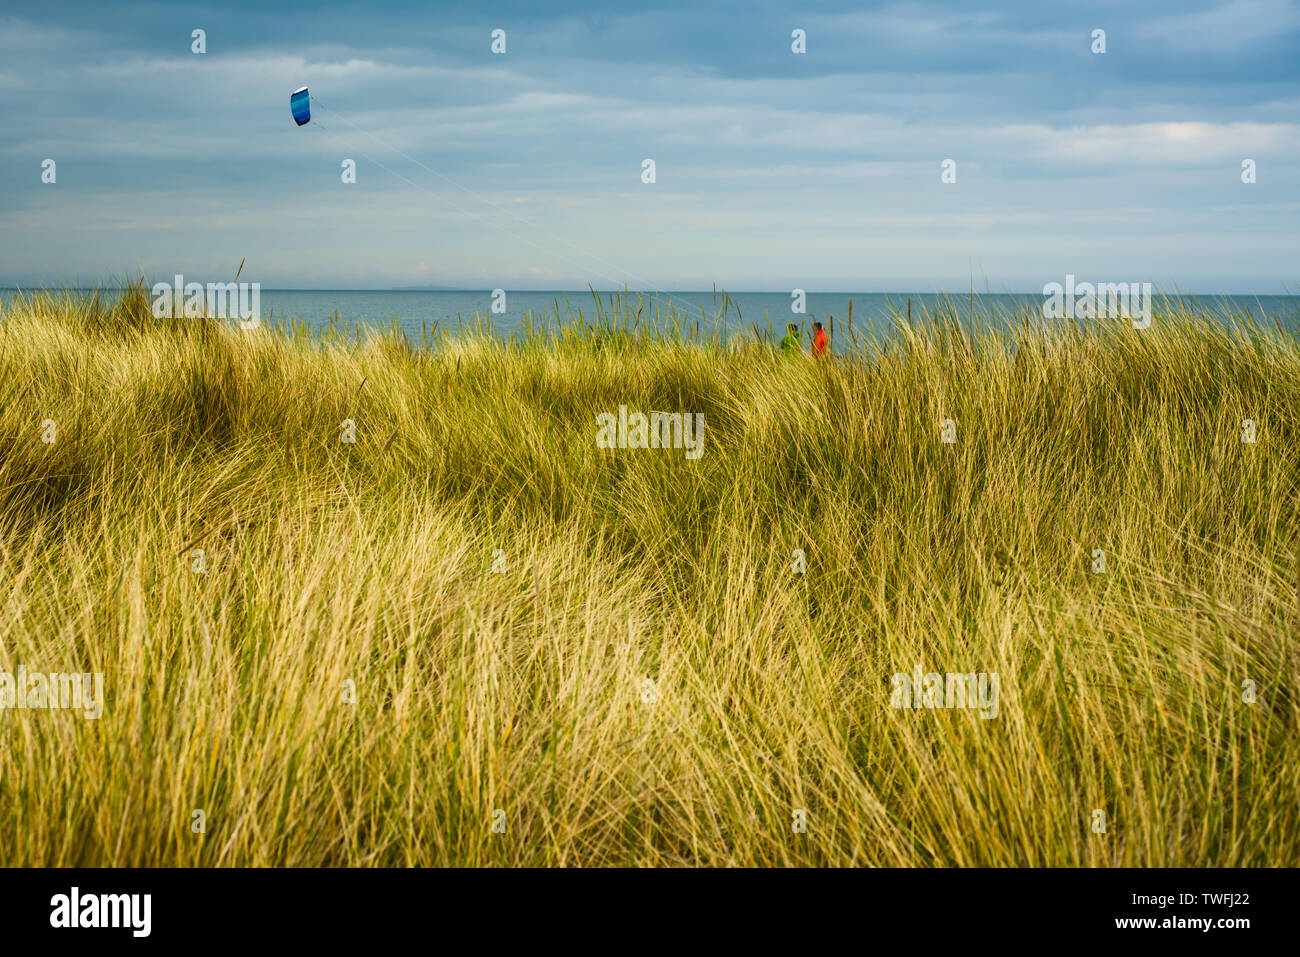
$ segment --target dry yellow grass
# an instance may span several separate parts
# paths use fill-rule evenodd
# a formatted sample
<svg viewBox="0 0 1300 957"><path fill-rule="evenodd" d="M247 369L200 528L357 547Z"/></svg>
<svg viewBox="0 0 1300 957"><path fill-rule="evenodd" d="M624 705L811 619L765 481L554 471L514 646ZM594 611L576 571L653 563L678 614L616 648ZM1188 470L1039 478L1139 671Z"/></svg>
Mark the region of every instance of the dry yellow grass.
<svg viewBox="0 0 1300 957"><path fill-rule="evenodd" d="M1289 865L1300 857L1296 546L1300 343L1276 330L1228 330L1197 316L1167 312L1140 333L1120 323L1070 330L1027 321L1005 336L970 337L932 316L891 345L817 366L756 344L727 347L611 328L505 345L474 337L419 351L390 336L319 341L199 320L153 320L137 288L116 305L37 296L7 310L0 340L0 668L104 673L103 717L31 709L0 712L0 845L5 865ZM595 416L619 407L705 413L704 452L597 449ZM999 673L999 714L891 707L891 675L931 671ZM356 421L357 443L340 442L342 420ZM1241 420L1257 422L1257 442L1241 441ZM793 550L806 550L807 574L792 571ZM1093 549L1106 551L1106 573L1092 573ZM956 443L939 439L945 418L956 422ZM794 810L806 810L807 834L793 832Z"/></svg>

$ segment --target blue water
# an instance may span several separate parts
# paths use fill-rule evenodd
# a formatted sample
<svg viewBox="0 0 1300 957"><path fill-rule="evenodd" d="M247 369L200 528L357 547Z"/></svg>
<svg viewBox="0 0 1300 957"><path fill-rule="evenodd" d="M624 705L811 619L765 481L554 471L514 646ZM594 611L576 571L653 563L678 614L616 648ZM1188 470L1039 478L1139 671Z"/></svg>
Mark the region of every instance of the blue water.
<svg viewBox="0 0 1300 957"><path fill-rule="evenodd" d="M555 329L557 300L562 314L568 313L564 292L506 291L504 312L492 314L492 291L287 290L261 289L261 313L264 323L295 318L319 329L328 325L332 317L349 325L366 324L386 329L394 324L417 343L423 329L439 324L450 334L488 316L495 333L508 336L520 329L527 313L537 322L544 311L547 327ZM1043 296L980 293L943 295L911 293L808 293L805 315L792 314L790 293L731 293L725 322L727 335L752 336L754 324L763 331L769 326L779 334L787 322L801 322L809 329L812 322L834 316L837 341L845 341L844 329L850 301L853 305L853 327L860 338L875 326L877 336L890 335L892 309L905 314L910 300L913 315L948 304L964 322L979 327L1026 308L1041 312ZM1270 321L1275 317L1284 328L1300 334L1300 296L1180 296L1182 303L1218 315L1251 313ZM723 295L705 291L643 294L647 316L655 304L665 308L669 303L704 328L713 329L713 316L723 314ZM595 304L589 290L567 294L576 321L578 309L589 322L595 318ZM0 303L7 304L18 293L11 289L0 289ZM1156 295L1153 311L1160 315L1160 297Z"/></svg>

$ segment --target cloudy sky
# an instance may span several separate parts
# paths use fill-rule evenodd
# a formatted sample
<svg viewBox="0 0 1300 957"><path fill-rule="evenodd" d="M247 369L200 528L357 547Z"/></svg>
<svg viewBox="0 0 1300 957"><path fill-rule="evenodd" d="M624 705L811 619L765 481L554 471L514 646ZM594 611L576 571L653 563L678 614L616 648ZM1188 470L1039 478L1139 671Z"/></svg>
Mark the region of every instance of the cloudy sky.
<svg viewBox="0 0 1300 957"><path fill-rule="evenodd" d="M536 2L414 3L41 3L7 2L0 16L0 284L89 284L129 274L223 280L247 257L243 278L282 288L382 288L428 284L486 288L615 288L859 291L962 289L1033 291L1072 272L1083 281L1147 281L1187 291L1277 293L1300 286L1300 4L1292 0L1173 0L866 3ZM289 92L305 84L319 101L312 124L298 129L288 113ZM341 182L341 161L355 159L357 183ZM206 31L206 54L191 53L193 29ZM793 29L806 31L806 54L791 52ZM1255 160L1257 183L1242 183L1242 160ZM940 182L943 160L956 161L956 183ZM505 30L506 53L492 54L492 30ZM55 159L56 183L42 183L42 160ZM642 183L643 159L655 160L656 183ZM1105 29L1106 53L1092 53L1094 29Z"/></svg>

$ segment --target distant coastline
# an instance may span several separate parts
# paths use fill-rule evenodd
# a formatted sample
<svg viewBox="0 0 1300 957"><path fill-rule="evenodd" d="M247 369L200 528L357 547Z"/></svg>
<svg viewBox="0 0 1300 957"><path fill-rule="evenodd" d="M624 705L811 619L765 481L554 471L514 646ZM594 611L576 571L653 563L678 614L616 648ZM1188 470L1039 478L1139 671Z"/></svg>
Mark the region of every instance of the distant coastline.
<svg viewBox="0 0 1300 957"><path fill-rule="evenodd" d="M466 287L435 285L417 285L415 286L409 286L389 287L388 291L399 292L463 292L480 291Z"/></svg>

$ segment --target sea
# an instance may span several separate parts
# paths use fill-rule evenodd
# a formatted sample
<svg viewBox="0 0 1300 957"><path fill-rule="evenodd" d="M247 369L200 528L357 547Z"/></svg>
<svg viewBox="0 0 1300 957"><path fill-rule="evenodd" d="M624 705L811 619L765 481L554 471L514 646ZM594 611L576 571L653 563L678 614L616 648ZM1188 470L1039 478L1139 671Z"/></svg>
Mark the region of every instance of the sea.
<svg viewBox="0 0 1300 957"><path fill-rule="evenodd" d="M260 289L260 313L264 323L297 321L314 328L369 326L380 329L398 328L414 343L436 325L447 335L487 324L492 333L506 338L523 330L530 321L533 327L556 328L557 315L594 320L598 309L591 290L572 291L450 290L340 290ZM662 316L670 305L693 326L698 320L701 330L720 331L728 338L753 336L755 331L773 330L779 337L787 322L801 323L807 330L813 321L833 319L839 340L852 303L853 328L858 337L887 338L895 333L894 317L939 310L956 315L969 329L1004 325L1006 317L1030 310L1041 316L1044 300L1042 294L877 292L807 292L803 313L793 312L793 295L785 292L726 293L710 291L622 293L642 300L644 317L658 308ZM1300 335L1300 295L1243 296L1157 295L1152 309L1158 318L1164 305L1180 305L1220 318L1250 314ZM32 290L0 289L0 308ZM620 293L601 292L602 307L609 312L609 296Z"/></svg>

